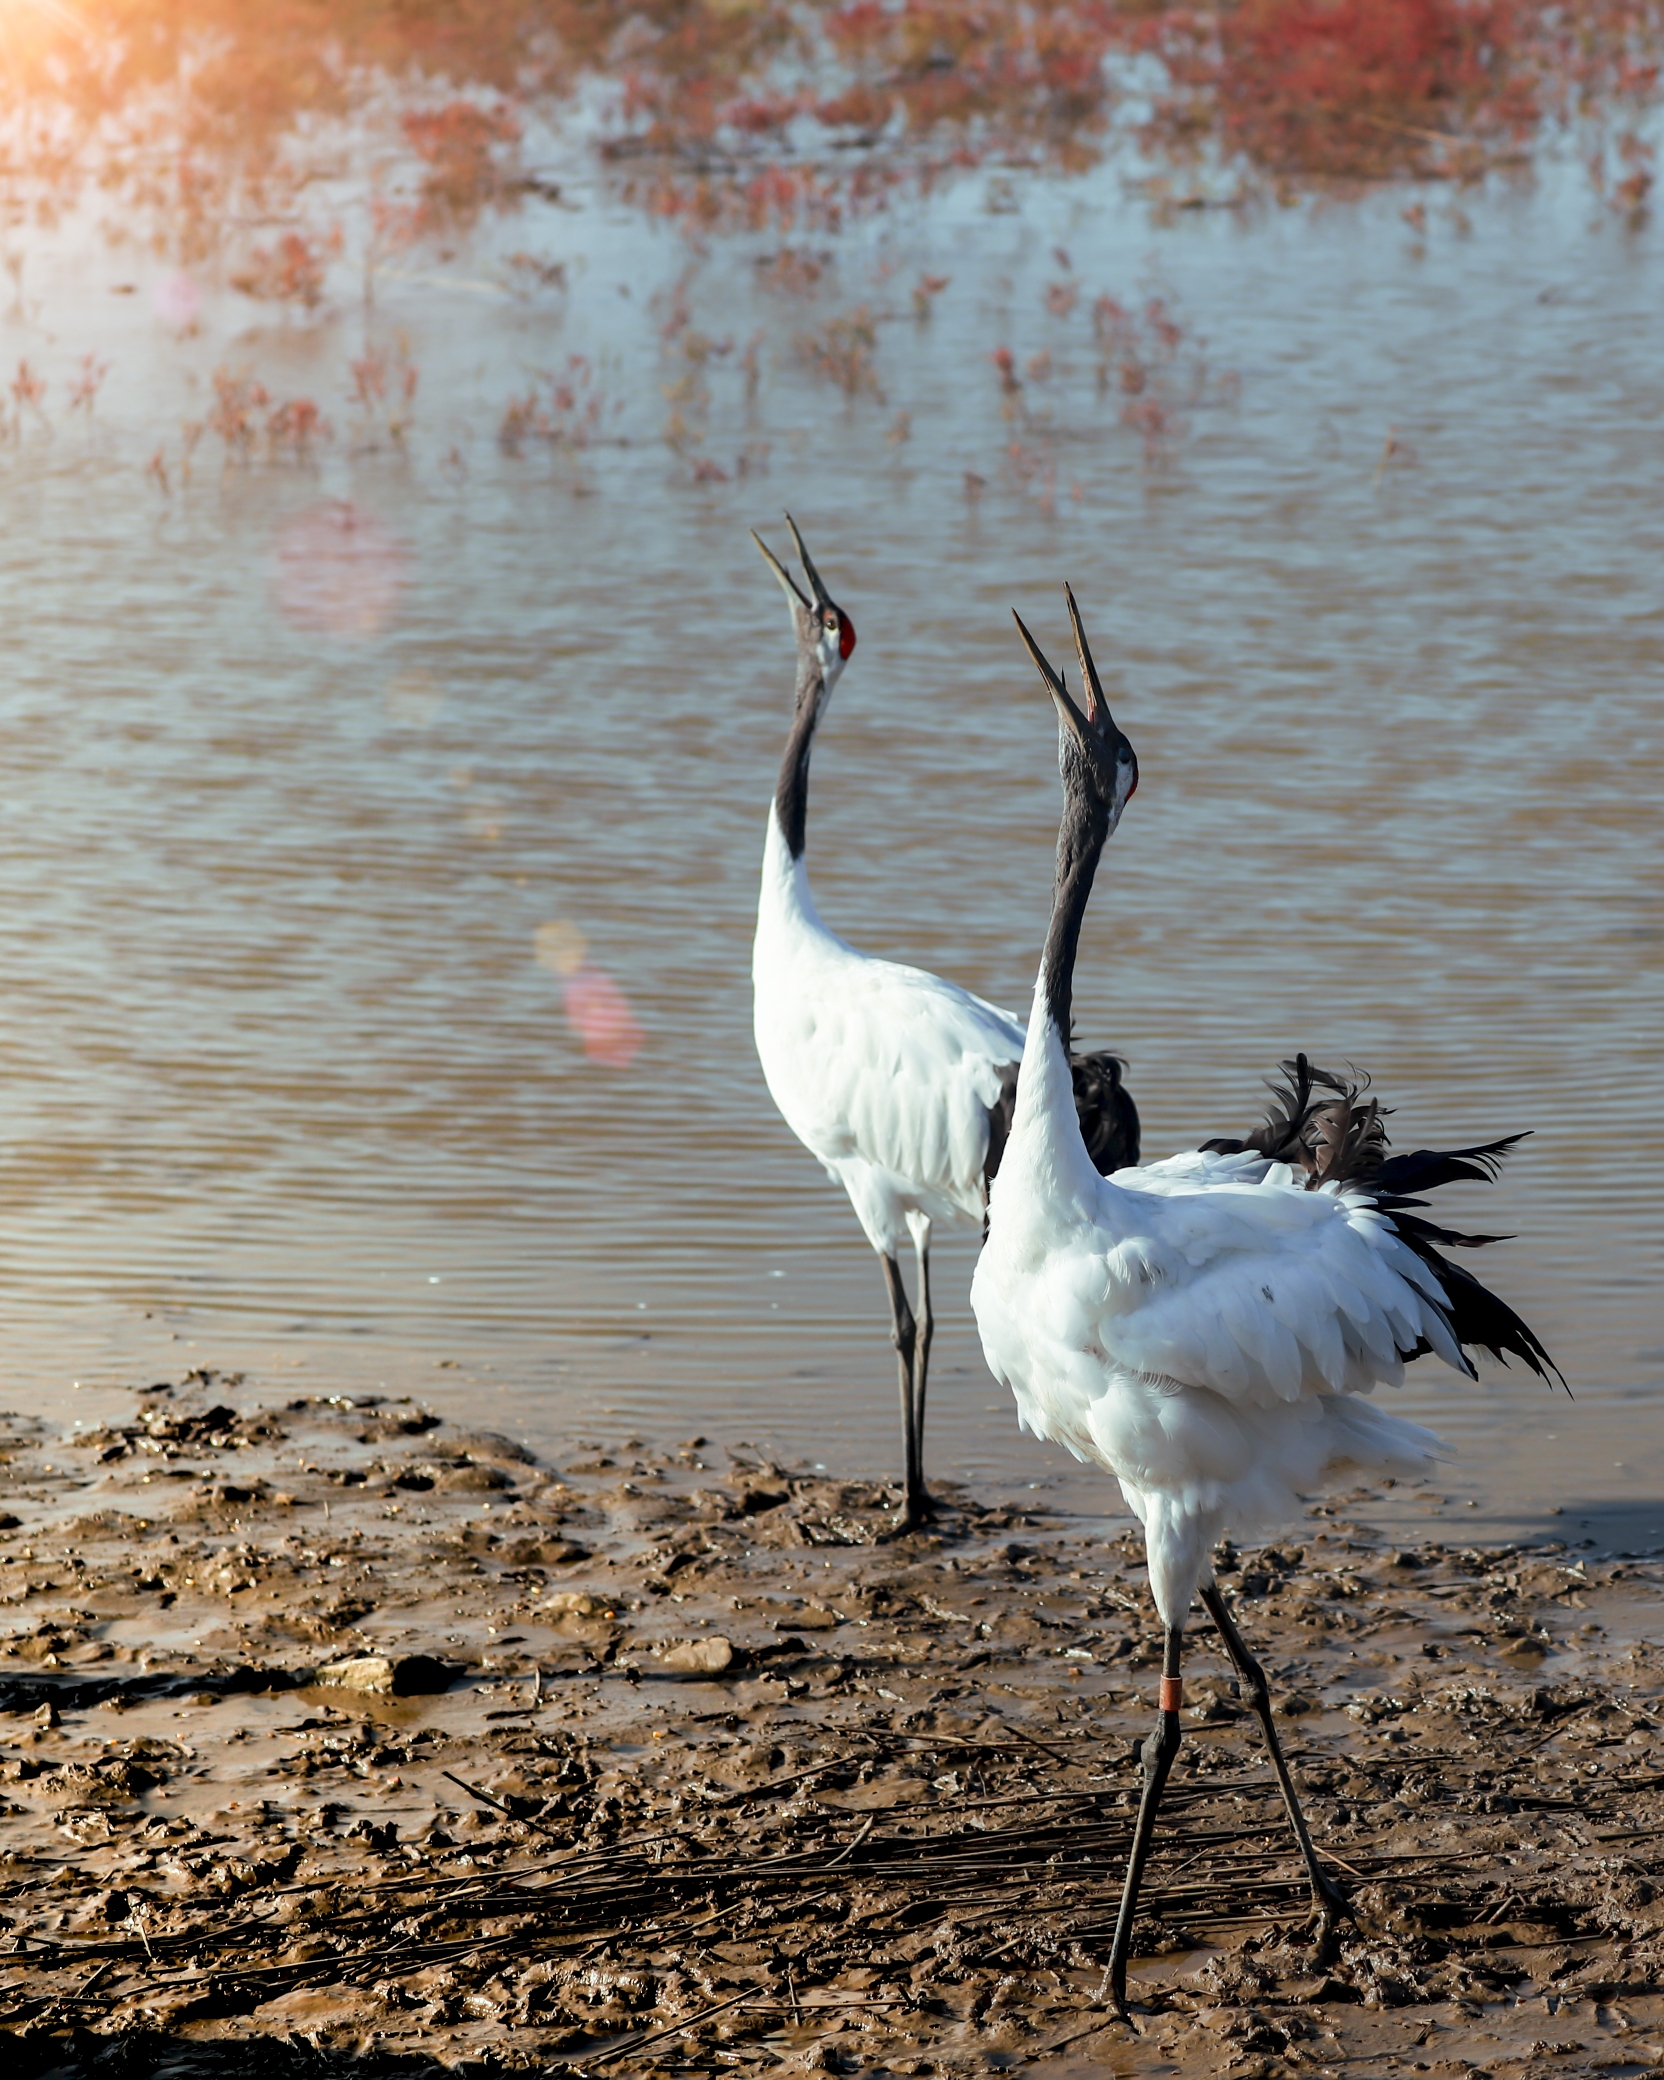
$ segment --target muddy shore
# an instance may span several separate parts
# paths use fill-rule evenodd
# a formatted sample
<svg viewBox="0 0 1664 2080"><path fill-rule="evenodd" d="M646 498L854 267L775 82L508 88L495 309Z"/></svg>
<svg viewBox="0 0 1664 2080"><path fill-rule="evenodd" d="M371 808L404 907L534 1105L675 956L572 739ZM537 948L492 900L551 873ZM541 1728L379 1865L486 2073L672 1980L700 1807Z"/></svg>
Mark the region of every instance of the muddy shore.
<svg viewBox="0 0 1664 2080"><path fill-rule="evenodd" d="M129 1419L67 1436L7 1416L0 1493L0 2024L9 2073L548 2071L942 2073L1637 2073L1664 2068L1664 1657L1658 1563L1576 1550L1395 1543L1370 1529L1371 1490L1329 1502L1277 1548L1231 1555L1222 1579L1271 1674L1317 1839L1351 1891L1360 1922L1326 1963L1303 1938L1303 1889L1269 1772L1208 1626L1191 1634L1185 1732L1139 1929L1134 2035L1097 2000L1137 1787L1133 1745L1153 1721L1159 1647L1137 1541L946 1488L936 1529L891 1540L885 1490L794 1471L696 1437L664 1448L596 1433L546 1465L511 1438L463 1431L406 1400L261 1400L245 1384L204 1373L136 1395Z"/></svg>

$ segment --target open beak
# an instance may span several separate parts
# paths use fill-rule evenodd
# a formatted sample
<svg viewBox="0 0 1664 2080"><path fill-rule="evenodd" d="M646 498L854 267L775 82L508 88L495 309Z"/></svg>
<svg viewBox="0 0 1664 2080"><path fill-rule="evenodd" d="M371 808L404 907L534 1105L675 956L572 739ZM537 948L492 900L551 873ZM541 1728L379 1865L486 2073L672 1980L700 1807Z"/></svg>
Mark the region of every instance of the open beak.
<svg viewBox="0 0 1664 2080"><path fill-rule="evenodd" d="M1087 721L1069 694L1064 679L1050 664L1019 615L1013 609L1013 616L1023 641L1050 694L1062 723L1087 752L1095 751L1095 742Z"/></svg>
<svg viewBox="0 0 1664 2080"><path fill-rule="evenodd" d="M1087 697L1087 719L1101 732L1115 730L1099 676L1091 654L1076 601L1070 586L1066 584L1065 590Z"/></svg>
<svg viewBox="0 0 1664 2080"><path fill-rule="evenodd" d="M788 598L808 612L810 604L795 581L753 528L752 538L779 581ZM797 531L793 528L794 538Z"/></svg>
<svg viewBox="0 0 1664 2080"><path fill-rule="evenodd" d="M794 520L788 512L785 516L801 564L812 591L815 605L823 608L833 603L811 559Z"/></svg>

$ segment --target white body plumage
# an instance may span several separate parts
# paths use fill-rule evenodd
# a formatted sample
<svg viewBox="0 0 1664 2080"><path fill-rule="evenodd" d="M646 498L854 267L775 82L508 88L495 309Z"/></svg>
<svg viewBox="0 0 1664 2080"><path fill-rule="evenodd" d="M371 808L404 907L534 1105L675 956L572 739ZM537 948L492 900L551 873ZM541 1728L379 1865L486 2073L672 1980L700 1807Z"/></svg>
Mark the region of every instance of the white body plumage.
<svg viewBox="0 0 1664 2080"><path fill-rule="evenodd" d="M990 1107L999 1096L1001 1071L1022 1055L1023 1023L1009 1013L927 972L860 953L827 927L818 914L803 857L793 860L773 804L769 812L753 959L755 1042L770 1094L793 1133L845 1190L873 1250L893 1257L908 1236L922 1249L932 1222L957 1218L981 1221Z"/></svg>
<svg viewBox="0 0 1664 2080"><path fill-rule="evenodd" d="M931 1507L922 1472L923 1427L933 1322L928 1251L934 1221L980 1218L994 1107L1024 1042L1021 1024L1009 1014L923 971L862 955L825 927L814 902L805 864L808 775L815 734L856 641L853 620L829 595L789 514L787 520L809 590L807 595L758 536L756 541L787 596L798 651L794 712L768 820L753 962L755 1043L771 1095L790 1128L844 1190L882 1267L898 1361L905 1469L904 1526L915 1526ZM896 1260L904 1235L915 1244L918 1309L910 1305Z"/></svg>
<svg viewBox="0 0 1664 2080"><path fill-rule="evenodd" d="M1082 707L1018 618L1018 628L1057 711L1064 801L1051 915L1004 1154L990 1195L988 1237L973 1280L972 1303L990 1368L1014 1390L1023 1426L1112 1472L1144 1529L1151 1590L1165 1629L1157 1731L1139 1749L1144 1780L1105 1982L1123 2018L1138 1898L1163 1789L1181 1740L1183 1630L1197 1591L1258 1719L1312 1890L1322 1959L1347 1899L1321 1867L1273 1721L1268 1683L1212 1578L1212 1548L1227 1531L1267 1532L1297 1513L1302 1495L1338 1467L1421 1472L1443 1449L1430 1431L1384 1413L1364 1398L1378 1382L1399 1382L1405 1360L1429 1350L1471 1377L1465 1344L1519 1357L1541 1377L1558 1370L1529 1326L1435 1245L1476 1246L1491 1238L1458 1235L1422 1218L1420 1193L1461 1178L1487 1180L1517 1136L1457 1151L1420 1150L1389 1159L1378 1107L1301 1055L1285 1063L1287 1113L1274 1112L1256 1136L1097 1176L1077 1123L1066 1047L1081 926L1100 856L1138 785L1137 753L1110 713L1072 591L1065 589L1081 669Z"/></svg>
<svg viewBox="0 0 1664 2080"><path fill-rule="evenodd" d="M1022 1426L1111 1471L1145 1530L1152 1591L1165 1624L1180 1627L1196 1590L1211 1581L1210 1549L1228 1532L1273 1532L1299 1512L1300 1497L1341 1466L1401 1474L1423 1471L1443 1449L1434 1434L1361 1400L1377 1382L1399 1383L1403 1358L1423 1341L1464 1374L1472 1371L1451 1334L1437 1281L1365 1195L1342 1188L1307 1189L1287 1166L1250 1155L1187 1154L1101 1178L1080 1141L1066 1054L1048 1013L1043 969L1021 1070L1015 1117L989 1206L989 1234L973 1279L972 1302L989 1368L1014 1391Z"/></svg>

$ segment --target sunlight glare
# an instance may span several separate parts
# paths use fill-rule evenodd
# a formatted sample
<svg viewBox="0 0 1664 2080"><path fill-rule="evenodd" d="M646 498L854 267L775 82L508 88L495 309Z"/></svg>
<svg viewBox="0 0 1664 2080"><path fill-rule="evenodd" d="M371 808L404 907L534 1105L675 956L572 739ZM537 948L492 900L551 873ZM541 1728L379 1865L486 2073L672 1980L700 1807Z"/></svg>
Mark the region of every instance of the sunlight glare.
<svg viewBox="0 0 1664 2080"><path fill-rule="evenodd" d="M45 42L51 30L68 31L83 39L90 34L86 20L65 0L0 0L0 57L18 54L27 43L37 46Z"/></svg>

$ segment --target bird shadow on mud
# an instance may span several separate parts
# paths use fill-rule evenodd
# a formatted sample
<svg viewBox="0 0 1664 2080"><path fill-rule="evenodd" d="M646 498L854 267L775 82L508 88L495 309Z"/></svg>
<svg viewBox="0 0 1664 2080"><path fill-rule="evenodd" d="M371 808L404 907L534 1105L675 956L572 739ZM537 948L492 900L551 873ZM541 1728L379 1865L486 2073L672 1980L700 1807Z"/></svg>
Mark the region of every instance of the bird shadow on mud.
<svg viewBox="0 0 1664 2080"><path fill-rule="evenodd" d="M232 2041L190 2041L168 2031L138 2031L110 2038L75 2031L71 2036L0 2032L0 2063L15 2080L154 2080L278 2080L407 2080L434 2080L456 2069L430 2056L373 2050L365 2054L326 2051L301 2035Z"/></svg>
<svg viewBox="0 0 1664 2080"><path fill-rule="evenodd" d="M1546 1540L1564 1539L1568 1545L1589 1550L1602 1557L1638 1558L1664 1553L1664 1499L1607 1499L1584 1502L1568 1501L1533 1534Z"/></svg>

